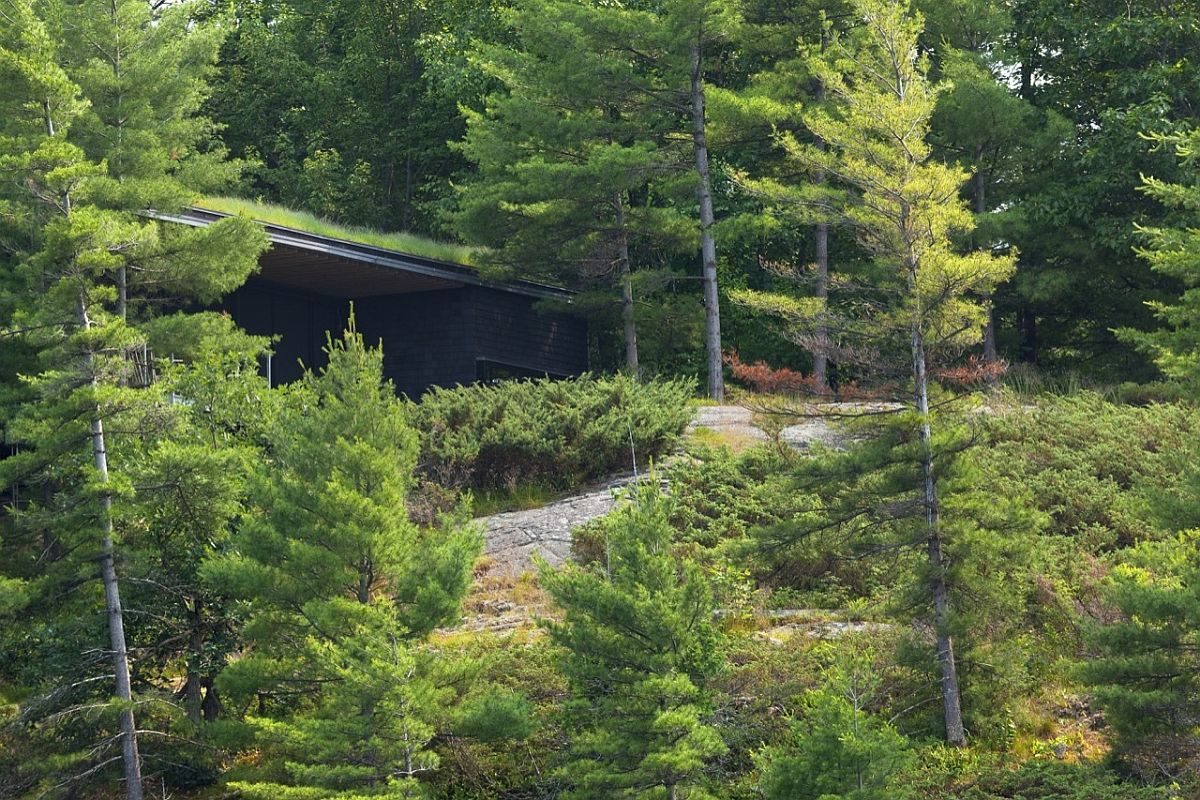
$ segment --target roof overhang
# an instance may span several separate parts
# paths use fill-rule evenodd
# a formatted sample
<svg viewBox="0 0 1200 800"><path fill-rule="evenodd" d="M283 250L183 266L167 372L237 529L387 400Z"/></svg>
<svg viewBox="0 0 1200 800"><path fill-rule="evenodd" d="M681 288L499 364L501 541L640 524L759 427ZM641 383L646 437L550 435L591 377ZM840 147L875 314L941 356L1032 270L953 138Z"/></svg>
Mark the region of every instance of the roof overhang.
<svg viewBox="0 0 1200 800"><path fill-rule="evenodd" d="M260 221L273 245L260 260L261 270L257 277L262 281L323 295L350 298L439 290L469 286L480 286L541 299L555 299L569 301L573 293L565 289L527 281L494 281L486 279L471 267L325 236ZM177 213L148 212L150 217L200 228L234 215L193 207Z"/></svg>

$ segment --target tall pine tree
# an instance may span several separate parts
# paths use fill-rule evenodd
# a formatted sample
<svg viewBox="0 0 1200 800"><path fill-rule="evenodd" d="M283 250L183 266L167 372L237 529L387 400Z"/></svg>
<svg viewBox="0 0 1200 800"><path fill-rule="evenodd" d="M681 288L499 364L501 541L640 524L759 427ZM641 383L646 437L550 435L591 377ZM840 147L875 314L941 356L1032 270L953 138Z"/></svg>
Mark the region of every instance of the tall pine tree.
<svg viewBox="0 0 1200 800"><path fill-rule="evenodd" d="M631 17L619 9L565 0L523 0L510 11L509 22L519 34L519 47L483 46L477 56L487 72L502 84L503 90L490 96L484 112L467 112L467 134L460 148L478 167L478 176L459 187L456 226L465 239L493 247L496 261L524 274L551 275L573 286L594 286L598 278L618 291L626 370L636 375L640 369L636 329L638 272L660 260L653 250L676 247L689 236L687 219L659 198L654 186L673 170L673 155L665 140L671 128L661 115L646 114L639 63L629 52L610 44L634 35Z"/></svg>
<svg viewBox="0 0 1200 800"><path fill-rule="evenodd" d="M1013 261L982 252L960 255L953 250L952 236L970 230L974 219L959 194L967 175L933 159L927 136L939 89L926 80L927 63L916 47L922 21L904 0L856 0L852 5L864 24L850 36L834 38L827 51L810 60L810 69L827 91L832 105L805 114L806 125L827 149L791 139L787 148L798 161L855 190L839 211L874 262L873 284L851 312L834 317L820 300L803 303L787 297L747 294L746 301L787 317L796 330L810 330L832 319L831 345L839 363L856 365L861 375L908 388L894 398L903 404L891 437L870 446L895 448L879 462L887 473L908 464L910 499L878 512L893 519L902 514L919 518L922 524L907 543L926 551L926 596L935 633L946 741L957 746L966 742L957 661L955 654L941 500L944 459L963 446L954 424L936 430L937 408L931 401L938 364L979 340L987 315L977 299L1012 273ZM859 529L862 516L834 514L817 525Z"/></svg>
<svg viewBox="0 0 1200 800"><path fill-rule="evenodd" d="M39 361L6 432L22 451L5 462L0 483L27 488L12 521L17 534L40 537L43 556L37 561L39 598L72 598L34 606L68 615L75 638L50 634L63 618L33 616L35 657L47 658L28 711L34 717L51 709L52 728L74 713L71 705L100 687L92 680L96 652L111 660L115 735L76 721L75 742L93 740L66 759L48 761L50 781L63 785L102 774L108 765L122 762L126 796L143 797L127 619L118 578L128 509L138 490L125 466L125 453L171 414L169 398L145 386L153 380L150 338L139 326L169 304L209 302L240 284L255 266L266 239L250 222L237 220L201 231L169 231L144 215L147 208L169 210L234 174L211 139L211 126L196 117L220 38L219 19L203 25L194 20L195 3L178 4L156 12L143 2L81 2L43 3L10 2L0 20L0 67L5 73L0 98L5 135L0 140L0 169L15 176L1 191L7 225L20 234L6 240L12 282L21 298L4 324L7 334L20 338ZM98 601L103 610L108 643L102 648L94 637ZM87 589L98 576L104 598Z"/></svg>

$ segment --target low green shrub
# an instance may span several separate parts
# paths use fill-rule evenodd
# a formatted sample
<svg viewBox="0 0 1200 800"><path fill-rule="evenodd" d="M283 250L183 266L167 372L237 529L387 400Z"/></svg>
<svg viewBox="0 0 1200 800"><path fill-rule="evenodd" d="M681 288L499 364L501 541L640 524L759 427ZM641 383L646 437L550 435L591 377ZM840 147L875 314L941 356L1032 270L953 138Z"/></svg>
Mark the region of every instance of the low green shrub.
<svg viewBox="0 0 1200 800"><path fill-rule="evenodd" d="M975 748L960 750L938 746L924 748L914 769L901 782L903 787L894 796L906 800L1056 800L1175 800L1194 796L1185 788L1141 782L1115 772L1105 764L1038 759L1015 763L1005 757Z"/></svg>
<svg viewBox="0 0 1200 800"><path fill-rule="evenodd" d="M976 784L965 790L959 797L969 800L1168 800L1174 795L1168 787L1147 785L1127 780L1102 766L1044 761L1029 761L1014 770L1002 769L976 776Z"/></svg>
<svg viewBox="0 0 1200 800"><path fill-rule="evenodd" d="M1196 444L1200 439L1200 414L1192 407L1170 404L1137 407L1115 404L1096 394L1084 392L1067 398L1043 398L1035 407L1012 410L986 418L990 443L981 465L986 475L983 483L1001 490L1014 486L1035 500L1037 507L1050 516L1050 533L1075 538L1094 555L1162 536L1161 517L1181 490L1200 455ZM1186 528L1200 521L1181 510L1186 519L1173 519L1170 528Z"/></svg>
<svg viewBox="0 0 1200 800"><path fill-rule="evenodd" d="M688 403L695 388L690 380L680 379L639 382L622 375L607 377L586 375L568 381L537 380L432 390L410 408L411 422L422 438L419 471L441 485L458 489L512 489L529 483L564 488L632 468L634 456L641 463L664 454L675 442L692 416Z"/></svg>

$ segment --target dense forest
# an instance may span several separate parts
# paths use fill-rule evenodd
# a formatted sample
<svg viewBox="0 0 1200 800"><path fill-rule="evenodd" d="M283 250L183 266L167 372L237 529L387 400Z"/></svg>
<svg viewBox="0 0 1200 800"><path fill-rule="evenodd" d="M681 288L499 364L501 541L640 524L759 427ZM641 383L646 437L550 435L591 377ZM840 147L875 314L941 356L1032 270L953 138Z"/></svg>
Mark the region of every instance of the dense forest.
<svg viewBox="0 0 1200 800"><path fill-rule="evenodd" d="M577 0L0 0L0 798L446 798L1161 800L1200 798L1200 193L1200 3L1192 0L664 0L655 4ZM570 378L479 382L404 397L385 378L385 353L350 320L297 382L276 386L259 369L274 344L213 309L260 268L266 215L471 265L489 280L526 279L573 290L542 309L587 319L592 373ZM496 545L496 518L543 509L556 530L519 560ZM164 217L191 205L242 211L197 228ZM554 503L585 497L603 509L577 520Z"/></svg>

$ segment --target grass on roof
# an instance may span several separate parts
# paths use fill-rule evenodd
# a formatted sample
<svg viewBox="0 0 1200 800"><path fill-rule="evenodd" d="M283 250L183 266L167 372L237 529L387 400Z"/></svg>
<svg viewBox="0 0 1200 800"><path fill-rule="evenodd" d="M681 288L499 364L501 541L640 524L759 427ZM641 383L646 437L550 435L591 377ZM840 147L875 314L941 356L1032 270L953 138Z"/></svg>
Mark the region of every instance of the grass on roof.
<svg viewBox="0 0 1200 800"><path fill-rule="evenodd" d="M386 232L359 226L341 225L307 212L294 210L278 205L231 197L206 197L196 202L197 207L235 215L243 215L262 222L295 229L318 235L346 240L361 244L393 250L422 257L476 266L478 249L451 243L441 242L405 232Z"/></svg>

